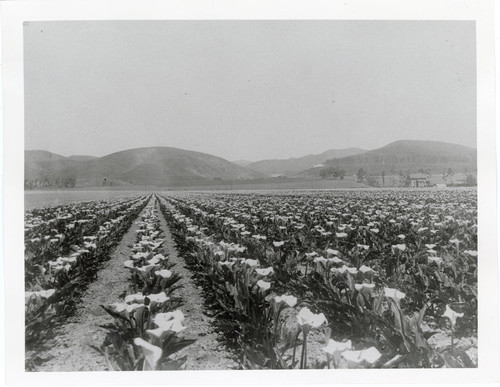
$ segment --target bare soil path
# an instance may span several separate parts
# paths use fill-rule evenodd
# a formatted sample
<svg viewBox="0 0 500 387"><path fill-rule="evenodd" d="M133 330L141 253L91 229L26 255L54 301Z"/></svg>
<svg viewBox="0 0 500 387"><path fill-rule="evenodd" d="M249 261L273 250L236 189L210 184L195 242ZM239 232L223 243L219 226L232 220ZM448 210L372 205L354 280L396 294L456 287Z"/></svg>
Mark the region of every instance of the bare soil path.
<svg viewBox="0 0 500 387"><path fill-rule="evenodd" d="M182 287L173 292L173 296L179 297L183 300L183 304L181 308L185 316L184 325L188 328L182 332L186 338L193 339L197 341L176 354L176 357L181 357L187 354L187 361L184 366L188 370L213 370L238 369L237 356L224 346L222 337L214 328L214 318L206 315L206 308L204 304L203 291L193 282L193 275L190 270L185 267L185 262L182 257L178 256L173 239L165 220L158 206L157 211L161 221L161 226L164 231L165 237L164 249L169 256L169 262L176 263L172 270L180 274L182 279L178 282Z"/></svg>
<svg viewBox="0 0 500 387"><path fill-rule="evenodd" d="M129 287L129 270L122 265L132 253L129 247L135 243L137 226L134 222L112 254L109 261L104 263L95 281L89 285L76 312L65 325L61 326L49 346L52 347L42 356L48 360L37 367L34 371L49 372L86 371L107 371L106 361L102 355L91 347L101 345L108 331L98 326L111 322L112 318L99 306L118 302L122 293ZM185 368L190 370L231 369L238 368L235 355L225 348L219 335L213 328L213 318L206 316L202 290L194 284L191 273L185 266L184 260L177 255L174 242L165 220L157 206L157 212L160 218L162 230L165 235L164 252L169 255L169 261L176 264L172 269L183 277L178 283L183 286L171 295L183 299L182 310L185 316L184 325L188 328L180 334L190 339L196 339L196 342L177 353L177 357L187 356ZM136 220L141 218L143 211Z"/></svg>

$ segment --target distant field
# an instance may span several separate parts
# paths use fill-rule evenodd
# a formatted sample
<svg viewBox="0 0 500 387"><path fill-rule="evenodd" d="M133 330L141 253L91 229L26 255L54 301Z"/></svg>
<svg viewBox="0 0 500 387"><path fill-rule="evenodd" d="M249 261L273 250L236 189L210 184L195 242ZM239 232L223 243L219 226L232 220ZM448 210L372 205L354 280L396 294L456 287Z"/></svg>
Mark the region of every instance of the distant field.
<svg viewBox="0 0 500 387"><path fill-rule="evenodd" d="M237 180L233 182L223 180L218 184L194 185L163 187L149 185L143 186L124 186L81 188L58 190L25 190L25 209L38 208L79 201L108 199L113 197L143 192L180 191L270 191L293 190L305 190L358 189L373 188L350 179L334 180L315 178L283 178L271 179L251 179L247 184ZM386 176L386 186L377 189L385 189L395 188L391 183L397 176ZM441 175L434 175L430 180L433 185L442 182Z"/></svg>
<svg viewBox="0 0 500 387"><path fill-rule="evenodd" d="M311 189L336 189L359 188L367 187L366 185L358 183L352 180L337 180L309 179L300 178L298 179L277 179L275 180L269 179L259 182L254 182L246 184L239 182L232 184L228 182L224 182L220 184L190 186L166 187L159 187L159 190L165 191L172 190L178 191L179 190L201 190L205 191L218 190L270 190Z"/></svg>
<svg viewBox="0 0 500 387"><path fill-rule="evenodd" d="M25 210L45 207L80 201L97 200L107 199L118 196L140 193L142 191L126 190L61 190L55 191L25 191Z"/></svg>
<svg viewBox="0 0 500 387"><path fill-rule="evenodd" d="M317 189L335 189L362 188L366 186L350 180L293 179L277 180L273 181L267 178L265 181L246 184L236 181L232 184L229 182L221 182L221 184L198 185L167 187L148 186L126 187L99 187L84 189L44 190L25 190L25 209L39 208L73 202L91 200L101 200L123 195L144 192L167 191L201 191L236 190L240 191L265 190Z"/></svg>

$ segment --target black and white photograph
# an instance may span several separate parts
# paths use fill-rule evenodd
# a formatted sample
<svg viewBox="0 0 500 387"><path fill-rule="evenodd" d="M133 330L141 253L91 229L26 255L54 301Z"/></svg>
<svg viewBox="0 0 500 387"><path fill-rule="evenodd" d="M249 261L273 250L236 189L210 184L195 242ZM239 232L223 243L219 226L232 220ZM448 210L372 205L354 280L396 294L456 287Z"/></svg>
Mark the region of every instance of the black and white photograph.
<svg viewBox="0 0 500 387"><path fill-rule="evenodd" d="M469 17L386 18L326 17L230 17L172 17L162 8L166 16L157 18L94 17L46 17L32 13L16 19L17 49L23 56L16 68L21 77L17 125L4 128L5 166L16 153L15 191L17 195L14 247L18 295L15 302L19 336L16 370L36 384L37 376L73 375L66 384L78 383L78 375L91 375L94 384L116 375L158 375L201 375L222 371L239 379L281 370L291 379L315 371L328 384L338 375L350 382L367 371L392 373L396 369L468 372L499 377L490 364L498 358L498 287L497 278L495 136L490 91L485 85L493 78L488 55L480 56L486 42L481 9ZM6 178L4 200L6 226L11 189ZM16 150L9 150L9 130L17 131Z"/></svg>

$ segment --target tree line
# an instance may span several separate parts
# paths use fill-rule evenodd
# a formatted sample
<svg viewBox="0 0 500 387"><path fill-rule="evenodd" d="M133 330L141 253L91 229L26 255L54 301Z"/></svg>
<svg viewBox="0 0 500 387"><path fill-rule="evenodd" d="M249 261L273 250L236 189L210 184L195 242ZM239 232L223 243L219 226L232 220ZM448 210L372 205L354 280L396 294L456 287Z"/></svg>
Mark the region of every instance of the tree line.
<svg viewBox="0 0 500 387"><path fill-rule="evenodd" d="M414 172L400 169L399 170L391 169L389 174L391 178L389 185L392 186L407 187L411 186L411 182L410 173L418 173L426 176L430 178L432 174L432 170L421 168ZM354 177L357 182L366 184L374 187L381 186L386 186L387 175L385 170L378 174L374 175L369 173L363 168L359 168ZM442 182L451 185L461 185L472 186L477 185L477 178L475 173L471 173L465 168L463 172L466 177L465 181L459 183L454 180L455 171L451 167L443 170L442 177ZM330 166L320 170L319 175L321 178L326 179L330 178L343 180L347 172L337 166Z"/></svg>
<svg viewBox="0 0 500 387"><path fill-rule="evenodd" d="M59 178L51 179L47 177L39 179L24 179L24 189L27 190L39 188L71 188L75 187L76 181L74 177L63 178Z"/></svg>
<svg viewBox="0 0 500 387"><path fill-rule="evenodd" d="M323 168L320 172L320 177L324 179L327 178L341 179L342 180L344 179L346 172L344 169L341 169L337 167L329 167L327 168Z"/></svg>

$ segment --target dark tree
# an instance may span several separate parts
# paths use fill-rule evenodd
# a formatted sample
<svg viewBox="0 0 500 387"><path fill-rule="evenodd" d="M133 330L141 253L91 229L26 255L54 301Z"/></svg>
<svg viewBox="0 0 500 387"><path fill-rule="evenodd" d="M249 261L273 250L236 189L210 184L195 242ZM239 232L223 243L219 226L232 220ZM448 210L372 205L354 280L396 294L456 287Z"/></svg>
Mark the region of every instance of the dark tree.
<svg viewBox="0 0 500 387"><path fill-rule="evenodd" d="M364 169L362 168L361 167L358 171L357 176L358 182L362 182L366 176L366 173Z"/></svg>

